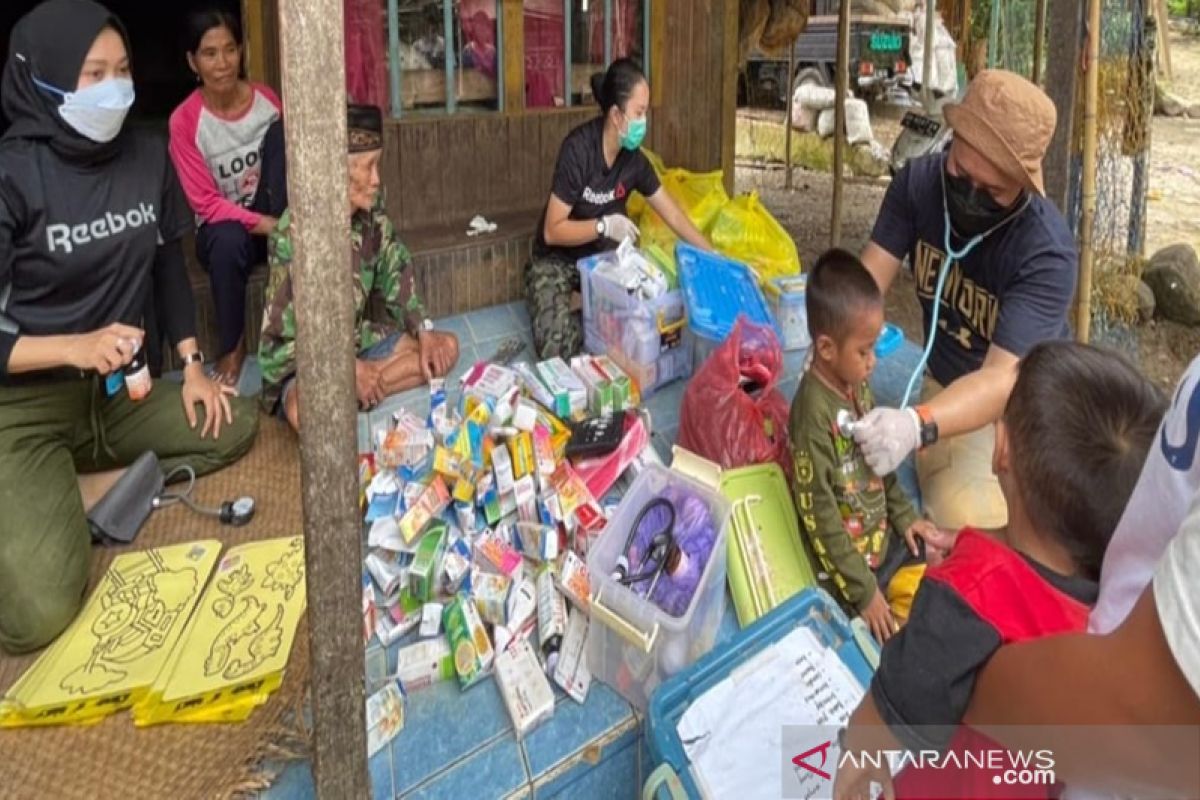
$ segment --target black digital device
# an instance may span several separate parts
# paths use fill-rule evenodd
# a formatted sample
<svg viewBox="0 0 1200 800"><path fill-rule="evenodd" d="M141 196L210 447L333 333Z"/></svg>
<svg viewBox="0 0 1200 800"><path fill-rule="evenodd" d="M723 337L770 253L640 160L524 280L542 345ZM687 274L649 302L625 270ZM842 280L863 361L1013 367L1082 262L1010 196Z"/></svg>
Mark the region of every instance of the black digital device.
<svg viewBox="0 0 1200 800"><path fill-rule="evenodd" d="M595 417L570 425L571 437L566 447L566 457L571 458L585 458L605 455L614 451L620 446L625 428L625 411L609 416Z"/></svg>

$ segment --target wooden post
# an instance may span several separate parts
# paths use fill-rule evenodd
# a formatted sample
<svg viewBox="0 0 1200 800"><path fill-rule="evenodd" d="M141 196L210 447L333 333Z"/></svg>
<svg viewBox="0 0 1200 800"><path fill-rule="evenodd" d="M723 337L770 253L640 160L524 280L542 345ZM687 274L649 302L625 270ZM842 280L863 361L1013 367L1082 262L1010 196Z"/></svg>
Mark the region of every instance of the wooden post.
<svg viewBox="0 0 1200 800"><path fill-rule="evenodd" d="M524 10L520 0L503 0L503 29L504 33L503 64L503 79L504 109L506 114L522 113L525 109L524 34Z"/></svg>
<svg viewBox="0 0 1200 800"><path fill-rule="evenodd" d="M736 127L737 119L738 50L738 0L724 0L722 8L724 12L722 35L723 55L721 101L723 109L721 128L721 166L724 186L729 196L735 193ZM666 31L657 31L654 38L657 52L650 53L653 60L656 55L661 59L666 40L659 35ZM651 4L651 13L666 4L669 0L657 0ZM652 81L652 85L664 83L661 76L658 81ZM654 63L663 63L657 59Z"/></svg>
<svg viewBox="0 0 1200 800"><path fill-rule="evenodd" d="M292 266L296 304L298 384L301 422L300 449L311 658L310 685L315 734L313 751L316 794L320 797L357 798L369 796L366 750L363 641L361 623L361 530L357 495L354 349L354 304L351 281L344 69L343 9L341 0L288 0L280 5L281 56L287 125L285 130L294 257Z"/></svg>
<svg viewBox="0 0 1200 800"><path fill-rule="evenodd" d="M840 246L844 185L843 173L845 156L846 136L845 105L849 80L848 67L850 25L849 21L851 0L842 0L839 4L837 54L835 76L835 118L831 233L830 237L831 247Z"/></svg>
<svg viewBox="0 0 1200 800"><path fill-rule="evenodd" d="M1045 88L1057 109L1057 126L1043 163L1047 196L1056 204L1063 213L1067 213L1072 163L1074 156L1074 126L1083 38L1083 5L1077 0L1048 0L1048 40L1055 42L1055 46L1048 49Z"/></svg>
<svg viewBox="0 0 1200 800"><path fill-rule="evenodd" d="M922 80L921 100L924 110L929 114L932 110L932 102L933 98L931 85L934 60L934 35L936 24L936 0L926 0L926 10L923 46L924 50L921 81Z"/></svg>
<svg viewBox="0 0 1200 800"><path fill-rule="evenodd" d="M1095 254L1094 224L1096 205L1097 117L1099 88L1099 63L1101 32L1101 0L1088 0L1088 58L1085 75L1086 85L1084 118L1082 173L1082 212L1080 224L1080 269L1076 301L1076 335L1079 342L1088 343L1090 336L1090 324L1092 277Z"/></svg>
<svg viewBox="0 0 1200 800"><path fill-rule="evenodd" d="M1173 82L1173 71L1169 37L1170 32L1169 25L1169 12L1166 0L1154 0L1154 13L1160 19L1158 30L1159 42L1166 76L1169 82Z"/></svg>
<svg viewBox="0 0 1200 800"><path fill-rule="evenodd" d="M1037 0L1036 9L1032 74L1031 81L1036 84L1040 84L1041 77L1047 17L1047 0Z"/></svg>
<svg viewBox="0 0 1200 800"><path fill-rule="evenodd" d="M788 58L788 89L785 94L786 114L785 122L786 126L785 133L785 189L791 190L793 186L793 165L792 140L794 120L793 111L795 86L792 84L795 76L795 39L790 43Z"/></svg>

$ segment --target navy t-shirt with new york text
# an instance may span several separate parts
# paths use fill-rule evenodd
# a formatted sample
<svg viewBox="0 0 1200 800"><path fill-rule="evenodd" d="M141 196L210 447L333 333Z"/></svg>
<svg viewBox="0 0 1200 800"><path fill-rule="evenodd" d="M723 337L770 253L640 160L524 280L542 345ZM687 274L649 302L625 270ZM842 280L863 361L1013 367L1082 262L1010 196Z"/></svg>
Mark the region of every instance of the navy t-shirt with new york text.
<svg viewBox="0 0 1200 800"><path fill-rule="evenodd" d="M955 260L945 281L935 342L928 366L931 375L944 386L980 367L991 343L1021 358L1040 341L1067 338L1071 334L1066 316L1077 284L1078 258L1074 240L1063 216L1048 199L1034 194L1023 211L980 243L960 262ZM923 312L925 337L928 333L938 277L946 257L942 173L946 154L938 153L910 162L894 179L887 192L870 239L899 260L909 259ZM951 246L958 251L968 243L952 234Z"/></svg>
<svg viewBox="0 0 1200 800"><path fill-rule="evenodd" d="M660 189L660 181L648 159L640 150L620 149L611 167L606 163L603 150L603 117L598 117L573 129L564 140L560 149L552 181L551 192L571 208L569 220L596 220L610 214L625 214L629 193L635 190L648 198ZM533 250L535 256L556 255L573 262L616 245L606 239L598 239L577 247L563 247L548 245L544 238L545 211L543 209Z"/></svg>

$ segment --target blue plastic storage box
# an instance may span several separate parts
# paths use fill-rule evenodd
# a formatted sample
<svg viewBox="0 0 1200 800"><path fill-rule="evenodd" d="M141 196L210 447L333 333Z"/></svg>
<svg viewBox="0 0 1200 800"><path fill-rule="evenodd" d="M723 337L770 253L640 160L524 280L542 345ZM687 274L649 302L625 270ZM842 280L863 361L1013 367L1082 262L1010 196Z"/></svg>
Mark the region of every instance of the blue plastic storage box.
<svg viewBox="0 0 1200 800"><path fill-rule="evenodd" d="M758 285L756 274L746 265L720 255L708 253L681 242L676 245L676 260L686 308L689 328L695 339L693 369L698 369L716 347L724 341L731 332L739 315L745 315L750 322L769 326L780 336L779 328Z"/></svg>
<svg viewBox="0 0 1200 800"><path fill-rule="evenodd" d="M651 699L646 725L646 737L652 760L658 767L650 774L643 791L642 797L679 797L700 798L701 794L691 772L691 766L677 731L677 726L690 705L764 648L781 639L800 625L808 626L822 643L832 648L863 687L868 687L874 670L863 648L868 648L878 657L873 642L856 633L834 600L822 590L813 588L802 591L660 686ZM748 768L765 770L778 769L778 760L748 766Z"/></svg>
<svg viewBox="0 0 1200 800"><path fill-rule="evenodd" d="M617 258L615 250L579 260L577 265L580 275L585 349L591 353L608 355L616 364L636 381L644 398L675 379L690 377L691 372L693 339L687 328L685 307L682 293L678 288L649 301L632 296L622 287L594 272L599 265Z"/></svg>

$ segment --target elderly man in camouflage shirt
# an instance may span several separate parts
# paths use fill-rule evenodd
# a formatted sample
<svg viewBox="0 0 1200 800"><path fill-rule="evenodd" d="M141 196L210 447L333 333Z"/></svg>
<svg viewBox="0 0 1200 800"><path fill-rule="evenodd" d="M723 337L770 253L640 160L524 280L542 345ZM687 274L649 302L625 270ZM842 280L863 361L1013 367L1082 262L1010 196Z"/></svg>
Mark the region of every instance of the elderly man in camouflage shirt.
<svg viewBox="0 0 1200 800"><path fill-rule="evenodd" d="M356 297L356 391L361 408L371 408L387 396L446 375L458 360L458 342L452 334L434 331L415 289L410 253L396 238L394 226L384 211L380 197L378 166L382 149L382 113L376 106L350 106L348 110L349 172L353 266L352 278ZM293 248L291 237L291 211L284 212L270 238L270 279L267 291L268 307L264 316L258 355L264 382L262 402L268 412L284 415L293 428L299 430L295 353L296 326L291 267Z"/></svg>

